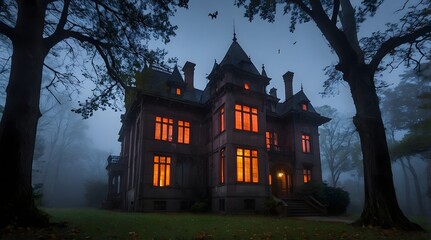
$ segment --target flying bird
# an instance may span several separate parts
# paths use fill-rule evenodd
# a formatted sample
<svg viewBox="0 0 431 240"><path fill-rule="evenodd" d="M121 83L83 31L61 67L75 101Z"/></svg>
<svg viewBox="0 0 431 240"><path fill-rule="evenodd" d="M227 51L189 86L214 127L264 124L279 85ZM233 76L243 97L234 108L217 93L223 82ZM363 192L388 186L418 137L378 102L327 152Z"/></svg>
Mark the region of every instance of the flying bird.
<svg viewBox="0 0 431 240"><path fill-rule="evenodd" d="M278 49L278 54L280 54L280 49Z"/></svg>
<svg viewBox="0 0 431 240"><path fill-rule="evenodd" d="M211 17L211 19L213 19L217 18L218 12L218 11L213 12L215 13L210 13L207 15Z"/></svg>
<svg viewBox="0 0 431 240"><path fill-rule="evenodd" d="M297 42L296 41L292 44L295 45Z"/></svg>

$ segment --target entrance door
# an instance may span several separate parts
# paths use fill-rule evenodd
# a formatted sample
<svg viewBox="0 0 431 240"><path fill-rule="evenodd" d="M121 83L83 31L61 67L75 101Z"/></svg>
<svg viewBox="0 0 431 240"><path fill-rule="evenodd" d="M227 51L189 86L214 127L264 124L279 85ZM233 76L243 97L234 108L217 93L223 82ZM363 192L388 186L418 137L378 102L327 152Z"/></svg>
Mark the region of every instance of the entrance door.
<svg viewBox="0 0 431 240"><path fill-rule="evenodd" d="M276 175L277 181L276 180L277 183L273 192L273 194L277 196L279 198L287 198L291 191L292 183L292 179L291 174L286 171L282 170L283 171L278 171Z"/></svg>

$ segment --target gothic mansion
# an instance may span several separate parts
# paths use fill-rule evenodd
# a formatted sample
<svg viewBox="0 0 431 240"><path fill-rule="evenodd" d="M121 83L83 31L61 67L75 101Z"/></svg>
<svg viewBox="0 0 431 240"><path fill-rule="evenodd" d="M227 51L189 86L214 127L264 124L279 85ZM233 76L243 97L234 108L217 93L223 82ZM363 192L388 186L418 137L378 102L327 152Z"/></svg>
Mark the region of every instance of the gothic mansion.
<svg viewBox="0 0 431 240"><path fill-rule="evenodd" d="M194 63L186 62L182 69L184 73L184 79L176 66L171 73L154 67L145 67L142 72L136 75L136 87L126 90L126 111L122 116L122 126L118 136L121 146L121 155L108 157L109 189L107 203L113 208L134 211L177 211L189 209L195 202L206 201L213 212L263 212L264 202L272 195L282 199L288 198L294 194L297 187L312 180L322 182L318 126L330 120L317 113L302 90L294 94L292 89L293 73L289 71L283 75L286 99L282 102L277 98L276 89L272 88L267 95L266 89L271 79L267 75L264 68L259 72L239 44L235 37L225 56L219 64L215 63L211 72L208 76L208 82L204 90L194 89Z"/></svg>

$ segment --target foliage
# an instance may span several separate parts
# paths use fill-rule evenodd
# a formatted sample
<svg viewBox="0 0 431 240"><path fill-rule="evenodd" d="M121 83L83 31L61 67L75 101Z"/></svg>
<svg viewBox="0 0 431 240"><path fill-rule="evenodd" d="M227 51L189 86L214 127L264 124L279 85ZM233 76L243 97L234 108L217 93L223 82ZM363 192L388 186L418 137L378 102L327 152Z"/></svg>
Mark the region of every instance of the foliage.
<svg viewBox="0 0 431 240"><path fill-rule="evenodd" d="M190 211L196 213L201 213L209 211L209 207L208 200L198 200L200 201L196 201L190 208Z"/></svg>
<svg viewBox="0 0 431 240"><path fill-rule="evenodd" d="M92 207L99 208L103 205L102 204L106 199L107 192L108 188L107 182L106 181L96 180L90 180L86 182L85 186L86 190L85 193L86 202L87 206Z"/></svg>
<svg viewBox="0 0 431 240"><path fill-rule="evenodd" d="M341 188L328 186L324 184L311 182L306 184L305 184L300 188L299 193L302 197L312 196L323 204L327 206L327 210L329 215L339 215L345 213L347 208L350 203L349 193Z"/></svg>
<svg viewBox="0 0 431 240"><path fill-rule="evenodd" d="M44 70L50 71L54 75L50 83L46 84L45 88L50 90L79 92L84 79L94 83L93 94L88 100L80 103L80 107L74 110L86 117L91 116L93 111L108 107L117 108L122 105L117 105L114 101L116 97L124 91L124 87L132 84L133 74L141 70L144 62L163 65L162 59L167 53L161 49L150 50L148 45L151 40L159 40L165 43L169 42L171 37L175 35L176 26L172 25L169 18L173 16L178 8L187 8L187 0L151 1L139 1L133 0L123 1L117 0L105 2L96 0L86 1L67 0L63 1L57 0L53 1L44 1L41 5L46 16L45 25L41 34L44 36L42 48L50 49ZM0 40L16 39L12 28L18 21L16 14L23 6L12 0L3 0L0 15L0 35L8 37ZM2 67L10 58L5 56L0 63ZM81 69L82 78L76 75L77 69Z"/></svg>

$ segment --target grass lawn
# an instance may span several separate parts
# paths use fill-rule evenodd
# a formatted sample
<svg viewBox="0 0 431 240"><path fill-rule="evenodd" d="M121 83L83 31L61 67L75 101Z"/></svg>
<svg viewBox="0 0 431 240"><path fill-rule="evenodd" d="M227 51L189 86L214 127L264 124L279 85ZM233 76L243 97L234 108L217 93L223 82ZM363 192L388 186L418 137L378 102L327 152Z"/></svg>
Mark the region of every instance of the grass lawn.
<svg viewBox="0 0 431 240"><path fill-rule="evenodd" d="M67 222L67 224L58 224L47 229L20 229L12 228L0 230L0 239L290 239L308 239L312 240L325 239L422 239L431 239L431 233L407 233L390 230L385 230L373 228L355 228L345 223L315 221L254 215L226 215L179 213L129 213L90 209L45 209L52 217L52 222Z"/></svg>

